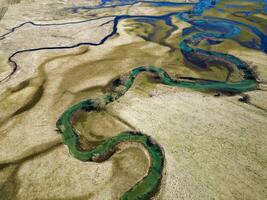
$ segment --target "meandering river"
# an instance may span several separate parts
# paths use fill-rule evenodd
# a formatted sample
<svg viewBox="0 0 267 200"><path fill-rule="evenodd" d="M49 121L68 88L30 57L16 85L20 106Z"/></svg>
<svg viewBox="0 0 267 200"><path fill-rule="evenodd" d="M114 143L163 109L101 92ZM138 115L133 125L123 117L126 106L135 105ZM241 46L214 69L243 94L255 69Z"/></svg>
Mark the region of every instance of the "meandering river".
<svg viewBox="0 0 267 200"><path fill-rule="evenodd" d="M177 27L172 24L171 17L175 16L180 19L191 24L191 28L184 30L184 38L178 46L186 60L204 69L209 67L211 63L218 62L229 68L235 67L243 73L243 79L236 82L223 82L212 80L207 80L187 79L179 80L171 78L163 69L152 66L138 66L130 72L119 79L113 82L111 89L101 99L91 99L85 100L69 108L62 114L57 123L57 127L62 133L64 142L69 148L71 155L80 160L87 161L101 162L109 158L117 150L117 146L122 143L129 142L140 143L145 148L149 155L150 159L150 167L148 172L141 181L137 183L120 198L123 199L150 199L159 190L161 182L164 165L164 154L162 149L159 144L144 133L130 131L121 133L104 141L95 148L90 150L84 150L79 148L79 136L73 126L75 120L75 115L79 112L89 112L95 110L100 110L108 104L118 99L127 92L132 85L136 77L141 73L145 72L159 78L163 84L175 87L185 87L200 90L210 90L236 92L242 92L256 89L258 84L251 69L247 63L232 55L197 48L197 45L203 41L208 41L209 45L221 43L225 39L238 38L242 31L242 27L249 29L255 36L251 41L237 40L241 45L262 51L267 53L266 35L256 27L240 22L229 19L222 19L215 16L202 16L206 9L216 8L219 1L213 0L200 0L200 2L195 4L192 10L184 12L176 12L161 16L135 16L123 15L115 17L115 23L113 33L117 32L117 25L121 19L132 19L137 23L147 23L155 27L155 23L159 20L163 20L168 25L173 28L167 30L156 30L165 32L159 41L164 45L164 39L168 37ZM178 3L166 2L126 1L117 1L105 0L98 6L94 8L90 7L78 7L74 8L74 12L79 12L80 9L87 10L129 5L140 3L148 3L152 6L169 6L174 7L182 5ZM156 33L145 38L146 40L155 41L153 37ZM224 12L221 8L219 12Z"/></svg>

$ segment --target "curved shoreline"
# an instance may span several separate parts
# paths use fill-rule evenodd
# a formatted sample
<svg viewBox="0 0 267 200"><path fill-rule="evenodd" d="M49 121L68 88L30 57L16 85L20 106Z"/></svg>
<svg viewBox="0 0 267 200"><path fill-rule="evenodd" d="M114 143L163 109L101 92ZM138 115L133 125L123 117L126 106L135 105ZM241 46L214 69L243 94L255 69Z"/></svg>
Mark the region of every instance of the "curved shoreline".
<svg viewBox="0 0 267 200"><path fill-rule="evenodd" d="M256 89L258 84L254 76L253 72L245 62L234 56L222 53L204 50L196 47L201 41L207 39L211 40L230 38L239 33L237 29L230 29L227 25L218 23L217 27L226 28L227 32L226 34L222 31L212 32L214 23L206 21L206 27L201 31L186 38L179 44L180 49L185 58L191 63L199 65L203 67L209 66L211 61L219 61L230 67L234 66L243 73L243 80L236 82L224 82L201 79L172 79L164 69L151 66L142 66L134 69L119 79L112 82L112 86L104 96L99 99L90 99L82 101L70 107L61 115L56 124L58 130L62 133L63 141L68 147L70 154L75 158L82 161L102 162L108 159L117 151L119 146L123 143L139 143L147 152L149 156L150 166L147 174L129 190L124 193L121 199L130 199L134 200L141 199L150 199L160 188L165 161L163 150L158 143L149 136L143 133L139 132L128 131L120 133L116 136L105 140L93 149L86 150L79 147L79 143L80 137L73 125L75 121L75 114L81 111L89 112L94 111L98 111L102 109L107 105L115 101L125 94L132 86L136 78L142 73L148 73L160 79L163 84L175 87L184 87L196 90L209 90L224 91L237 93ZM196 26L201 25L201 21L194 21L193 17L197 16L201 16L205 9L214 6L212 3L203 4L199 3L191 12L183 12L179 15L180 11L160 16L133 16L125 15L115 16L112 32L107 35L97 43L79 43L71 46L51 47L36 48L17 51L9 57L9 62L14 65L13 72L7 78L14 74L18 66L12 58L19 53L33 51L59 49L69 49L84 45L96 46L101 45L112 36L117 33L117 26L120 19L139 18L144 18L163 19L169 25L171 25L170 17L177 14L183 20Z"/></svg>
<svg viewBox="0 0 267 200"><path fill-rule="evenodd" d="M150 157L150 167L148 173L142 180L137 183L120 198L123 199L130 199L134 200L141 199L150 199L159 189L161 182L164 165L164 154L159 144L158 144L148 136L140 132L123 132L114 137L107 139L91 150L81 150L79 147L79 136L73 126L74 119L73 116L77 112L84 111L89 112L103 109L103 101L105 106L110 103L118 99L126 93L132 86L136 77L143 72L148 72L159 77L163 84L176 87L185 87L195 89L219 90L237 92L252 90L256 88L257 84L256 80L249 76L249 69L245 80L235 83L216 82L212 81L196 82L178 81L171 78L163 69L151 66L147 67L140 67L133 69L126 79L120 80L120 83L114 87L100 99L96 100L88 99L72 106L64 112L58 120L56 125L62 134L64 143L68 146L70 154L77 159L84 161L88 161L101 162L106 160L116 152L118 145L122 142L136 142L141 144L147 151ZM124 90L116 90L120 86L124 86Z"/></svg>
<svg viewBox="0 0 267 200"><path fill-rule="evenodd" d="M92 19L85 20L74 22L70 22L54 24L39 24L31 21L25 22L13 28L8 32L0 36L0 41L5 39L5 37L27 24L31 24L34 26L59 26L71 24L75 24L87 22L105 18L114 17L114 23L112 31L97 43L87 42L83 42L76 44L68 46L41 47L37 48L27 49L21 50L14 52L10 57L9 55L8 61L12 68L11 72L7 76L0 80L0 84L10 79L10 78L16 71L18 67L17 63L13 59L14 56L21 53L34 51L47 50L52 50L69 49L74 48L85 45L88 46L98 46L104 44L106 40L107 40L117 33L117 26L120 20L126 19L137 18L144 18L161 19L168 23L169 17L176 16L182 20L190 23L194 27L199 26L192 20L186 16L198 16L202 15L205 10L211 8L215 7L216 3L220 2L220 0L214 0L211 2L207 2L204 0L200 0L199 3L177 3L180 5L195 5L191 11L185 11L173 12L163 15L158 16L148 15L113 15L100 17ZM259 30L255 28L250 25L247 25L243 23L232 20L228 20L224 18L223 19L214 17L205 17L205 16L201 18L206 20L208 19L212 19L224 22L229 22L229 24L241 25L246 27L253 31L256 35L260 37L262 41L261 40L260 48L254 48L262 51L266 53L267 51L267 36ZM159 3L157 2L136 1L131 4L142 3ZM160 2L161 6L167 5L171 2ZM226 36L222 37L231 39L233 35L230 35ZM111 6L114 7L121 6L120 4ZM238 41L242 45L246 45L239 41ZM102 8L104 4L101 4ZM100 8L94 7L96 9Z"/></svg>
<svg viewBox="0 0 267 200"><path fill-rule="evenodd" d="M197 90L210 90L234 92L241 92L256 89L258 84L251 70L247 64L236 57L231 55L215 52L213 52L191 47L192 46L196 46L200 41L209 37L209 39L217 38L222 39L230 37L236 34L235 30L230 31L230 28L228 34L229 35L213 33L208 34L203 31L183 40L179 45L182 53L188 61L195 64L208 65L210 60L220 60L220 62L225 62L226 66L230 64L235 66L244 73L244 79L238 82L224 82L205 80L198 81L174 80L163 69L150 66L146 67L142 66L134 69L127 75L123 75L123 79L115 80L113 83L113 87L99 100L94 100L88 99L72 106L64 112L57 122L57 128L63 133L63 141L68 147L71 155L82 161L89 161L100 162L107 159L116 152L117 145L122 142L138 142L146 149L149 154L151 162L149 170L146 176L140 181L134 185L131 189L124 193L121 199L149 199L158 191L161 183L163 167L164 167L164 154L160 147L155 141L151 141L150 137L142 133L130 132L123 132L114 137L107 139L91 150L82 150L78 147L79 139L79 135L72 126L73 120L72 115L82 110L88 112L95 110L100 110L108 104L118 99L126 93L130 89L138 75L144 72L147 72L159 78L162 82L164 84L175 87L182 87L191 88ZM189 22L194 15L190 15L190 13L183 13L184 17ZM197 13L201 14L206 5L201 9L197 9Z"/></svg>

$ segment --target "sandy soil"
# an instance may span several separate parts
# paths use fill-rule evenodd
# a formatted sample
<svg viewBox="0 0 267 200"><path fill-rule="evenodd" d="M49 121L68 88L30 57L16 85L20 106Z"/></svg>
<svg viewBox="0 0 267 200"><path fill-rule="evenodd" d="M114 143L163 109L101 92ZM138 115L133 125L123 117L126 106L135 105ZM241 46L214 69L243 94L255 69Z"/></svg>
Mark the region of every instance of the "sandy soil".
<svg viewBox="0 0 267 200"><path fill-rule="evenodd" d="M148 172L149 162L141 147L130 147L117 153L104 163L82 163L70 156L67 149L62 143L61 137L54 125L60 114L72 104L87 98L96 98L103 95L103 90L112 80L138 66L151 65L162 67L172 76L189 76L208 79L225 80L226 71L215 67L205 71L186 66L180 51L171 52L169 47L142 39L138 34L144 34L145 29L130 31L136 25L129 20L122 20L118 27L118 34L114 36L103 45L98 47L82 46L73 49L27 52L16 55L14 59L18 65L18 71L7 81L0 84L0 200L48 199L111 200L117 199ZM226 41L221 44L213 45L210 49L235 55L255 66L261 86L259 90L233 96L219 95L178 88L171 88L160 84L146 75L141 75L130 90L119 100L111 104L102 112L83 115L75 126L84 137L95 142L115 135L124 130L138 130L152 136L164 149L166 160L166 167L160 192L157 198L165 200L180 199L192 200L221 199L229 200L236 199L262 200L267 199L266 189L267 185L267 137L266 133L267 115L267 77L266 54L243 47L234 41ZM94 11L90 12L93 16L88 16L88 12L73 13L69 9L76 6L93 6L100 2L80 0L75 2L67 0L58 1L0 0L0 35L6 33L13 27L25 21L33 21L40 24L74 22L115 14L153 14L158 15L166 13L171 9L161 8L155 9L143 4ZM111 31L113 26L112 17L61 26L44 26L38 27L26 24L0 41L0 78L5 77L11 69L7 59L14 52L25 49L53 46L73 45L83 41L97 43ZM168 44L179 44L183 28L190 27L187 23L172 19L179 28L167 40ZM249 96L248 101L242 101L245 95ZM186 5L179 10L190 9Z"/></svg>

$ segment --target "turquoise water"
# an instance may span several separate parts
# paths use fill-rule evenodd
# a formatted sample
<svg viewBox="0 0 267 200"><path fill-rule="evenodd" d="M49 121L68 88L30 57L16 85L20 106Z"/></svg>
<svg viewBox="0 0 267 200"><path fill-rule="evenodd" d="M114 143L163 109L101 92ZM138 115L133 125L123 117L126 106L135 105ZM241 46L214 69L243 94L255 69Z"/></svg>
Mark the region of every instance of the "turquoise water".
<svg viewBox="0 0 267 200"><path fill-rule="evenodd" d="M125 19L134 18L136 22L154 23L158 20L163 20L175 30L175 26L172 23L170 17L176 16L178 18L191 24L192 27L185 29L183 33L184 38L178 46L184 57L190 62L204 69L208 67L209 63L216 60L234 66L244 74L243 80L236 82L224 82L208 80L195 81L177 80L172 79L163 69L152 66L138 66L129 73L127 80L122 81L117 84L107 93L102 98L106 105L117 100L130 89L138 75L144 72L155 75L160 79L162 83L174 87L184 87L199 90L208 90L238 92L243 92L256 89L258 84L248 64L235 56L224 53L215 52L197 48L197 45L204 40L208 40L210 45L218 44L225 39L234 39L241 34L245 27L252 32L254 37L259 39L252 42L245 42L241 40L237 40L241 45L261 51L266 52L267 48L266 43L266 34L257 27L238 21L210 16L204 16L205 11L212 9L218 9L222 12L226 12L223 10L229 8L239 9L245 6L238 6L238 1L234 1L222 8L217 6L222 2L214 0L203 0L193 6L192 10L184 12L177 12L171 13L161 16L136 16L124 15L116 16L114 22L113 34L117 32L117 25L121 19ZM122 142L137 142L143 145L147 150L151 159L151 164L148 174L121 197L121 199L148 199L154 195L159 189L161 182L164 163L164 155L160 145L148 136L143 133L137 132L124 132L106 140L92 150L82 150L78 148L79 136L73 127L72 115L79 111L84 111L88 112L100 109L97 100L89 99L72 106L63 113L57 122L57 127L62 133L64 143L67 145L72 156L82 161L86 161L101 162L109 158L112 154L116 152L116 146ZM115 1L107 0L103 0L101 4L94 8L81 8L74 10L78 13L80 9L100 9L107 6L122 6L145 1L130 0L126 1L119 0ZM150 2L152 6L160 7L165 6L170 6L175 7L180 5L168 2ZM265 6L259 12L266 12L266 1L261 1ZM118 86L124 87L124 91L119 93L116 89ZM103 38L102 42L94 46L101 45L109 38ZM251 0L250 2L260 2ZM250 11L241 11L245 13ZM152 39L148 37L147 40Z"/></svg>

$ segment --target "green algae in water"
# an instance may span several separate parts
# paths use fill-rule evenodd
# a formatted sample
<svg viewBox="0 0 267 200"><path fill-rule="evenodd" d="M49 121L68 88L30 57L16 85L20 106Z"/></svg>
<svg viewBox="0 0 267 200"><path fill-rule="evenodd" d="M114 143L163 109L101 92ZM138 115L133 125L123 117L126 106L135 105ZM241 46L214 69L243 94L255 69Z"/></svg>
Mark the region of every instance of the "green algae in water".
<svg viewBox="0 0 267 200"><path fill-rule="evenodd" d="M153 196L160 186L164 164L164 157L163 152L160 146L148 136L142 133L129 131L123 132L114 137L104 140L101 144L90 150L80 150L77 146L79 141L79 137L72 125L75 120L73 115L80 110L89 112L100 109L99 105L97 101L88 99L72 106L64 112L57 122L57 127L63 134L63 141L68 147L71 154L76 158L82 161L89 161L100 162L109 158L116 150L117 145L122 142L136 142L141 144L148 152L150 157L151 163L148 173L143 179L134 185L131 189L124 193L121 199L126 200L147 199ZM203 32L197 33L181 42L180 47L181 51L185 58L193 63L201 62L205 65L205 61L209 61L214 58L226 63L230 63L235 66L244 73L244 79L237 82L225 82L209 80L203 80L194 82L185 80L175 80L170 77L166 71L161 68L150 66L143 66L133 69L121 85L113 84L114 88L103 96L102 99L106 105L120 98L127 90L131 88L137 76L143 72L148 72L159 77L163 84L175 87L184 87L199 90L214 90L236 92L243 92L257 88L257 82L254 77L252 72L247 64L235 57L230 55L216 52L207 51L197 48L190 47L197 43L197 40L202 40L207 37L220 38L224 38L223 34L213 33L206 34L203 30ZM157 20L149 20L149 24L145 27L140 24L138 26L140 36L147 40L162 44L164 45L166 39L171 31L167 25ZM115 89L120 86L124 86L125 91L121 92ZM159 32L154 31L154 27L161 27ZM200 8L194 11L201 13L203 8ZM165 22L171 24L168 17L167 17ZM142 19L138 21L142 23Z"/></svg>

